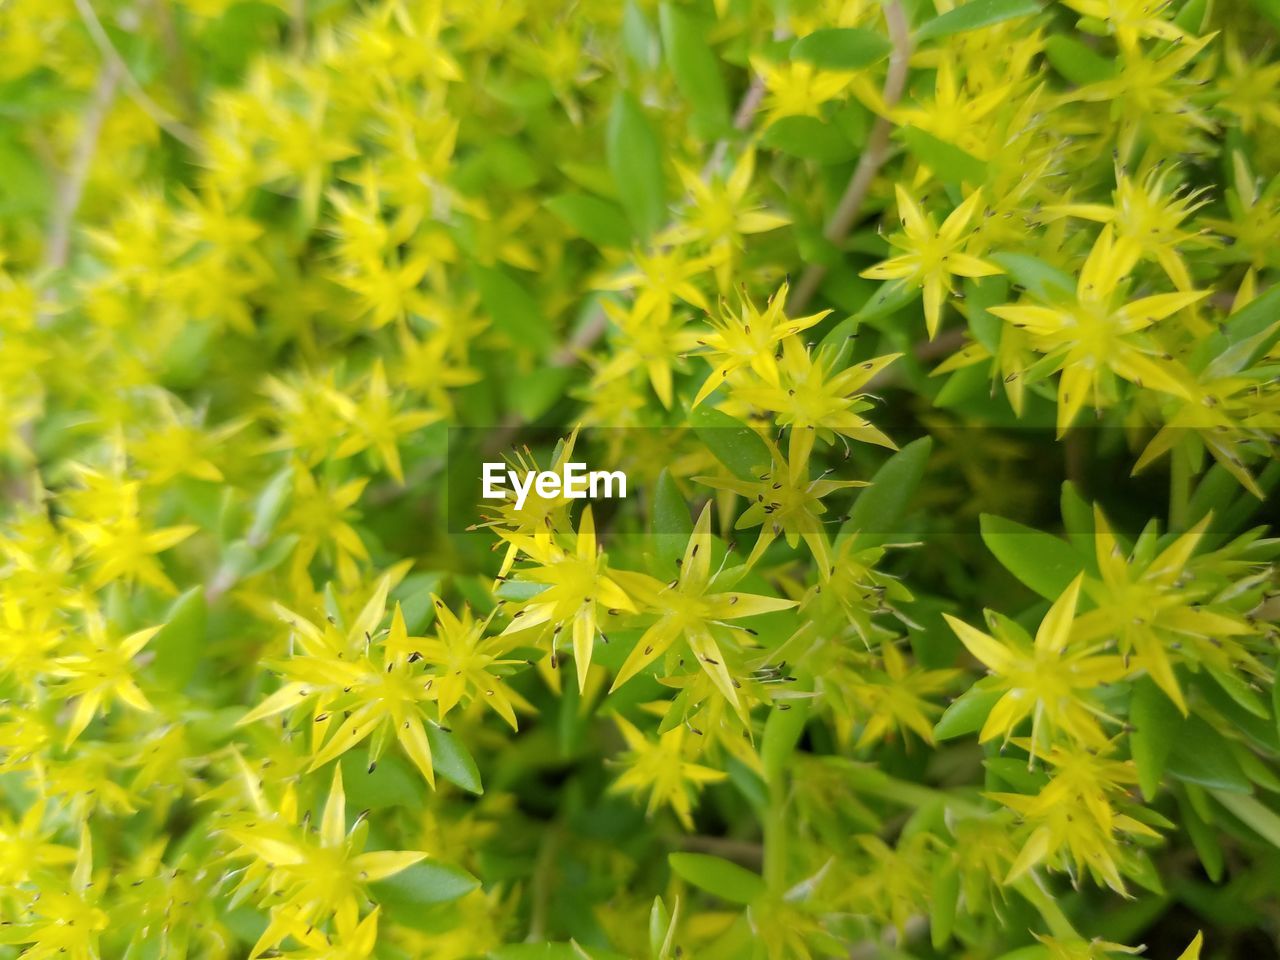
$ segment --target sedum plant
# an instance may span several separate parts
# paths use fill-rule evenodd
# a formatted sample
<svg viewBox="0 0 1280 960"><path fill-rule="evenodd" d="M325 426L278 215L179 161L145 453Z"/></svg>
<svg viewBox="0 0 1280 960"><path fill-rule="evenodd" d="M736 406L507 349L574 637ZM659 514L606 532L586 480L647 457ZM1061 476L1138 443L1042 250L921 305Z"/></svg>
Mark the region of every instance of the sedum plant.
<svg viewBox="0 0 1280 960"><path fill-rule="evenodd" d="M0 958L114 960L575 958L1101 960L1139 954L1172 960L1273 957L1280 948L1280 715L1275 520L1280 410L1280 78L1275 0L580 0L7 0L0 16ZM514 474L578 463L626 475L627 494L579 503L561 487L480 503L478 461L505 461Z"/></svg>

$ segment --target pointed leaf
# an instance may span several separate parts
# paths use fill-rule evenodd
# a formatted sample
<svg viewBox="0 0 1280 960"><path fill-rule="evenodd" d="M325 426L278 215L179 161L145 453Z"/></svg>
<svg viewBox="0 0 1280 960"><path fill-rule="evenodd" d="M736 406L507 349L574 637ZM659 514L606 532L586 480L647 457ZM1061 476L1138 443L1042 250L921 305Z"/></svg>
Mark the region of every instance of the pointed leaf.
<svg viewBox="0 0 1280 960"><path fill-rule="evenodd" d="M735 863L712 855L693 853L671 853L668 858L673 871L689 883L728 902L744 904L750 904L764 894L766 889L764 881L760 876Z"/></svg>
<svg viewBox="0 0 1280 960"><path fill-rule="evenodd" d="M479 771L474 758L457 736L439 727L433 723L428 722L424 724L432 755L432 767L438 775L471 793L478 795L484 793Z"/></svg>
<svg viewBox="0 0 1280 960"><path fill-rule="evenodd" d="M643 240L656 232L667 218L667 205L663 172L663 158L658 138L639 104L631 94L624 91L617 94L609 116L606 146L607 160L623 207L635 230Z"/></svg>
<svg viewBox="0 0 1280 960"><path fill-rule="evenodd" d="M1084 568L1084 560L1070 545L1058 538L1010 520L983 513L980 518L981 533L984 543L1008 570L1024 584L1047 599L1056 600L1070 583Z"/></svg>
<svg viewBox="0 0 1280 960"><path fill-rule="evenodd" d="M989 26L1015 18L1028 16L1040 12L1041 6L1036 0L973 0L926 22L915 33L915 39L917 43Z"/></svg>
<svg viewBox="0 0 1280 960"><path fill-rule="evenodd" d="M791 47L791 58L808 62L819 68L829 70L854 70L864 68L886 57L892 48L889 40L874 30L853 28L828 28L818 30L799 39Z"/></svg>

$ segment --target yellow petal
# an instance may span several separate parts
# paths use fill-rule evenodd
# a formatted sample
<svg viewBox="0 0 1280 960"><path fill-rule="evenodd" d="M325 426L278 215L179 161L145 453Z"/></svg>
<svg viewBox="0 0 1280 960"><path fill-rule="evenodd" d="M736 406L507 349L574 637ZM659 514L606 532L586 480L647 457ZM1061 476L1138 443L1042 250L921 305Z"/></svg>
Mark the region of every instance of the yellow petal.
<svg viewBox="0 0 1280 960"><path fill-rule="evenodd" d="M360 880L364 882L374 882L393 875L426 858L427 853L415 851L376 851L361 854L351 860L351 866L356 870Z"/></svg>

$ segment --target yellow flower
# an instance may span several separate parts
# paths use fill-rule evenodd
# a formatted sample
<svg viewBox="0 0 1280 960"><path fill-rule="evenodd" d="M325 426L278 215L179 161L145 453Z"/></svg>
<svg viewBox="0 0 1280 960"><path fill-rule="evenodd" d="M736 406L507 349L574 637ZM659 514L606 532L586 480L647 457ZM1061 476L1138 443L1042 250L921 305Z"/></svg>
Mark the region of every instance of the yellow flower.
<svg viewBox="0 0 1280 960"><path fill-rule="evenodd" d="M119 463L110 475L82 465L75 465L74 470L84 487L64 493L67 504L76 515L63 520L65 526L80 542L84 556L95 568L89 584L94 590L114 581L139 582L167 593L176 593L176 588L154 555L165 551L186 539L198 529L195 525L181 525L151 530L146 529L139 504L140 482L123 480L120 475L123 465Z"/></svg>
<svg viewBox="0 0 1280 960"><path fill-rule="evenodd" d="M620 760L626 770L610 788L614 791L649 792L647 812L650 816L661 806L669 804L686 830L692 830L692 795L704 784L725 779L726 773L691 762L686 755L684 726L679 725L651 740L619 713L615 713L614 719L629 748Z"/></svg>
<svg viewBox="0 0 1280 960"><path fill-rule="evenodd" d="M938 226L931 214L924 213L901 184L895 184L898 207L904 232L889 237L890 244L907 252L863 270L861 276L871 279L904 281L922 288L927 329L930 339L936 336L940 323L942 306L953 276L978 277L995 275L1003 272L1000 268L963 251L969 243L968 226L981 202L981 191L975 191Z"/></svg>
<svg viewBox="0 0 1280 960"><path fill-rule="evenodd" d="M741 155L726 178L717 174L707 179L694 169L678 164L676 169L691 200L678 216L678 223L658 238L659 243L698 243L710 250L715 258L717 282L722 290L727 288L744 236L774 230L791 222L788 217L765 209L750 199L750 188L755 169L755 149L747 148Z"/></svg>
<svg viewBox="0 0 1280 960"><path fill-rule="evenodd" d="M1216 86L1222 97L1218 100L1219 106L1237 117L1244 133L1251 134L1258 128L1280 127L1280 63L1270 62L1265 56L1252 61L1247 58L1236 33L1230 32L1225 35L1223 45L1223 65L1227 70L1216 77Z"/></svg>
<svg viewBox="0 0 1280 960"><path fill-rule="evenodd" d="M1152 168L1140 182L1119 171L1113 205L1097 204L1066 204L1045 206L1044 212L1049 215L1073 216L1115 225L1115 256L1127 256L1129 247L1136 247L1144 259L1158 262L1179 291L1188 291L1192 288L1191 276L1178 248L1193 245L1202 247L1211 246L1213 242L1197 232L1184 230L1181 223L1210 201L1204 196L1208 189L1182 190L1168 188L1169 177L1177 170L1172 165Z"/></svg>
<svg viewBox="0 0 1280 960"><path fill-rule="evenodd" d="M991 307L988 311L1030 334L1034 346L1042 353L1061 359L1057 422L1059 436L1064 434L1088 399L1100 409L1114 391L1109 377L1113 374L1142 386L1185 398L1190 395L1179 373L1163 357L1163 352L1146 332L1155 324L1207 296L1205 290L1158 294L1127 303L1122 300L1121 285L1137 261L1140 250L1132 244L1116 245L1112 224L1105 225L1079 275L1074 301L1044 305L1022 304Z"/></svg>
<svg viewBox="0 0 1280 960"><path fill-rule="evenodd" d="M1108 741L1096 718L1103 715L1093 693L1099 686L1119 680L1127 673L1121 657L1098 653L1102 645L1071 648L1071 629L1083 580L1083 573L1072 581L1043 619L1031 644L1015 623L1001 619L993 620L997 637L982 632L946 613L944 618L971 654L989 669L994 677L983 687L1004 692L990 712L978 737L981 743L1002 735L1007 742L1023 719L1032 718L1030 750L1032 760L1056 732L1065 734L1085 746L1101 747Z"/></svg>
<svg viewBox="0 0 1280 960"><path fill-rule="evenodd" d="M517 644L507 636L483 636L492 616L476 621L469 607L464 607L461 616L455 616L438 597L431 595L437 622L435 638L415 638L410 645L426 662L432 693L438 704L440 723L444 723L449 712L466 696L472 701L482 701L507 722L513 730L518 729L516 710L535 712L531 704L501 678L504 667L524 664L523 660L503 658Z"/></svg>
<svg viewBox="0 0 1280 960"><path fill-rule="evenodd" d="M360 515L355 508L368 482L369 477L360 477L339 485L323 475L319 480L305 464L296 462L293 471L293 489L287 513L281 518L280 533L297 536L298 541L293 551L291 563L297 577L305 580L311 563L318 554L336 569L340 582L349 583L359 578L357 562L369 560L367 549L351 522L359 519Z"/></svg>
<svg viewBox="0 0 1280 960"><path fill-rule="evenodd" d="M660 611L658 619L641 635L616 675L610 691L622 686L668 650L679 639L684 639L703 670L707 672L721 694L736 708L741 708L736 686L713 632L712 626L727 629L722 622L795 607L794 601L736 592L708 593L712 587L711 562L710 503L701 512L681 560L679 578L664 587L647 589L646 605ZM649 580L635 575L634 582L638 583Z"/></svg>
<svg viewBox="0 0 1280 960"><path fill-rule="evenodd" d="M1187 575L1197 566L1193 556L1207 532L1212 515L1206 515L1196 526L1177 537L1157 555L1136 548L1127 557L1100 508L1095 506L1094 516L1097 564L1101 578L1085 587L1096 608L1080 616L1075 629L1080 642L1117 639L1121 655L1132 658L1134 668L1145 670L1185 716L1189 711L1173 666L1178 661L1200 662L1221 673L1266 676L1266 671L1240 642L1255 632L1250 623L1227 607L1204 602L1212 598Z"/></svg>
<svg viewBox="0 0 1280 960"><path fill-rule="evenodd" d="M604 385L623 380L634 370L645 370L656 395L666 408L670 408L673 398L673 370L684 356L698 345L698 335L694 330L681 328L681 321L673 321L669 301L663 300L667 307L648 314L640 308L643 292L629 309L609 300L603 301L603 310L616 327L617 333L610 358L597 368L592 379L592 390L599 389Z"/></svg>
<svg viewBox="0 0 1280 960"><path fill-rule="evenodd" d="M673 302L681 300L704 312L709 312L710 308L704 294L693 281L717 263L716 256L687 257L678 246L635 253L633 265L616 276L600 281L596 289L611 291L638 290L631 313L637 323L652 323L661 329L670 321Z"/></svg>
<svg viewBox="0 0 1280 960"><path fill-rule="evenodd" d="M215 483L223 481L223 475L211 458L215 450L225 441L249 425L246 419L235 420L214 428L203 428L201 415L179 410L177 399L167 391L157 390L152 394L159 422L143 431L140 437L128 443L128 451L145 474L146 483L153 486L161 486L183 475Z"/></svg>
<svg viewBox="0 0 1280 960"><path fill-rule="evenodd" d="M746 481L734 477L694 476L695 481L717 489L731 491L745 498L750 503L735 525L735 529L761 528L756 542L746 561L749 567L754 565L773 541L781 535L793 550L802 538L810 549L821 579L826 580L832 569L829 542L822 517L827 511L821 499L838 490L867 486L866 482L827 479L825 475L810 480L808 463L788 463L774 445L769 441L772 463L756 480Z"/></svg>
<svg viewBox="0 0 1280 960"><path fill-rule="evenodd" d="M943 693L961 673L957 670L927 670L909 665L895 642L885 641L881 647L882 668L863 671L854 681L850 693L864 719L863 729L855 745L855 749L862 749L880 742L895 733L911 731L927 744L934 744L933 727L935 718L943 709L925 698Z"/></svg>
<svg viewBox="0 0 1280 960"><path fill-rule="evenodd" d="M1084 16L1105 23L1123 46L1131 50L1137 50L1139 38L1149 37L1179 43L1190 40L1190 36L1174 24L1159 15L1170 8L1169 0L1062 0L1066 5Z"/></svg>
<svg viewBox="0 0 1280 960"><path fill-rule="evenodd" d="M402 411L391 393L382 361L380 357L374 364L365 388L363 397L357 404L342 394L335 394L334 399L340 413L349 423L349 433L334 452L334 457L340 459L370 448L375 451L381 464L399 484L405 483L398 447L401 436L412 433L443 418L439 412L423 410Z"/></svg>
<svg viewBox="0 0 1280 960"><path fill-rule="evenodd" d="M1201 105L1201 84L1196 76L1181 74L1214 38L1210 35L1196 39L1187 39L1163 53L1122 46L1116 62L1117 69L1111 76L1064 95L1066 100L1106 103L1119 131L1112 135L1116 151L1122 160L1131 159L1143 133L1153 140L1164 153L1199 152L1205 149L1205 135L1216 132L1217 126Z"/></svg>
<svg viewBox="0 0 1280 960"><path fill-rule="evenodd" d="M854 73L823 70L804 60L792 60L776 63L757 56L751 59L752 69L764 84L766 95L762 104L766 117L766 125L786 116L819 116L821 105L840 96L853 81Z"/></svg>
<svg viewBox="0 0 1280 960"><path fill-rule="evenodd" d="M1250 263L1255 270L1280 264L1280 250L1274 242L1275 237L1280 234L1280 178L1273 178L1260 191L1258 182L1244 154L1238 151L1232 153L1232 187L1225 191L1225 204L1230 215L1227 219L1205 219L1206 225L1230 239L1232 245L1222 254L1232 260Z"/></svg>
<svg viewBox="0 0 1280 960"><path fill-rule="evenodd" d="M570 633L580 691L585 688L601 612L635 612L636 608L622 588L611 578L606 559L597 546L592 510L589 505L583 509L574 551L567 552L554 542L549 532L543 531L530 538L503 533L504 538L518 544L535 565L521 568L518 581L547 585L545 589L521 605L501 635L505 636L553 624L552 655L559 635L567 626Z"/></svg>
<svg viewBox="0 0 1280 960"><path fill-rule="evenodd" d="M316 466L329 455L334 445L349 434L349 422L340 411L355 416L355 403L345 396L336 388L333 370L320 373L298 372L283 378L268 376L263 379L262 391L269 400L262 415L275 426L275 437L263 446L264 452L293 451L309 466Z"/></svg>
<svg viewBox="0 0 1280 960"><path fill-rule="evenodd" d="M427 857L422 851L362 851L367 828L360 816L348 832L346 816L346 800L341 765L335 765L330 790L316 835L296 822L296 801L289 800L280 811L272 811L255 785L248 785L255 808L254 815L237 817L224 832L239 845L235 857L249 858L266 867L264 904L280 904L271 910L270 921L250 953L251 959L278 945L296 930L304 930L333 918L338 931L354 931L361 904L368 901L367 884L391 877ZM244 768L246 784L253 776Z"/></svg>
<svg viewBox="0 0 1280 960"><path fill-rule="evenodd" d="M408 314L423 312L426 304L425 296L419 288L431 260L426 254L417 254L403 263L387 262L381 259L367 259L351 265L332 278L356 296L360 316L369 315L368 324L374 330L394 321L403 321Z"/></svg>
<svg viewBox="0 0 1280 960"><path fill-rule="evenodd" d="M350 913L340 913L335 920L335 929L332 934L326 933L309 924L298 923L290 931L290 935L305 947L301 950L280 955L291 960L364 960L372 955L377 942L378 920L381 908L376 906L365 918L356 921Z"/></svg>
<svg viewBox="0 0 1280 960"><path fill-rule="evenodd" d="M1015 98L1019 94L1010 84L1010 79L1022 75L1013 68L1013 56L1021 53L1020 60L1028 61L1037 50L1008 41L998 47L1004 68L1001 74L1002 84L997 88L975 93L971 83L957 82L955 63L958 51L950 46L937 50L942 56L937 65L934 94L933 98L889 111L897 125L919 128L982 159L989 159L998 143L986 134L990 129L993 111ZM977 31L967 36L973 39L987 35L987 31Z"/></svg>
<svg viewBox="0 0 1280 960"><path fill-rule="evenodd" d="M893 442L859 413L871 408L870 402L857 391L902 354L891 354L859 362L837 372L835 367L838 351L820 349L815 353L802 344L798 337L784 338L778 385L763 383L734 387L734 398L776 414L776 424L790 430L787 458L792 470L802 470L807 464L816 438L831 443L836 435L895 449Z"/></svg>
<svg viewBox="0 0 1280 960"><path fill-rule="evenodd" d="M34 875L50 868L76 862L78 852L72 848L49 842L52 831L43 830L42 825L46 810L46 802L37 799L16 821L8 811L0 813L0 888L10 888L26 882Z"/></svg>
<svg viewBox="0 0 1280 960"><path fill-rule="evenodd" d="M817 324L832 311L827 310L800 318L789 318L785 311L789 285L785 281L775 294L769 298L764 311L758 310L743 291L740 296L741 314L730 311L721 303L718 317L707 317L714 332L700 336L696 342L704 351L701 355L714 367L692 402L695 407L739 370L748 368L765 383L775 387L780 385L776 354L778 347L785 339Z"/></svg>
<svg viewBox="0 0 1280 960"><path fill-rule="evenodd" d="M993 793L988 796L1019 813L1030 832L1004 882L1009 885L1041 863L1066 870L1079 877L1087 871L1122 896L1127 892L1120 874L1133 863L1132 838L1158 838L1157 832L1135 817L1116 809L1125 805L1128 791L1138 780L1133 760L1117 761L1086 747L1056 745L1043 757L1054 770L1048 783L1036 795Z"/></svg>
<svg viewBox="0 0 1280 960"><path fill-rule="evenodd" d="M323 629L301 616L276 604L276 613L291 627L291 638L302 652L271 665L287 682L237 721L238 727L311 705L311 770L319 768L372 736L368 759L371 769L389 742L391 732L427 782L434 787L432 753L424 724L429 723L425 704L434 698L430 679L418 669L410 653L418 638L409 639L399 603L394 609L389 634L378 645L375 659L373 639L385 614L386 599L392 578L384 577L345 634L328 618ZM337 730L329 733L335 715L342 720Z"/></svg>
<svg viewBox="0 0 1280 960"><path fill-rule="evenodd" d="M54 692L59 698L76 701L64 741L67 746L75 741L99 711L105 712L117 700L136 710L149 711L154 709L135 681L132 661L161 628L157 626L138 631L118 640L111 640L106 624L101 615L95 614L87 618L84 636L73 641L72 652L56 658L49 667L49 674L65 679Z"/></svg>
<svg viewBox="0 0 1280 960"><path fill-rule="evenodd" d="M65 957L69 960L95 960L100 956L99 939L110 924L110 916L100 905L108 885L103 877L95 884L92 873L92 838L86 825L81 831L80 845L69 881L61 878L55 883L41 883L30 897L29 901L19 906L18 921L0 924L0 945L31 944L20 956L31 960Z"/></svg>

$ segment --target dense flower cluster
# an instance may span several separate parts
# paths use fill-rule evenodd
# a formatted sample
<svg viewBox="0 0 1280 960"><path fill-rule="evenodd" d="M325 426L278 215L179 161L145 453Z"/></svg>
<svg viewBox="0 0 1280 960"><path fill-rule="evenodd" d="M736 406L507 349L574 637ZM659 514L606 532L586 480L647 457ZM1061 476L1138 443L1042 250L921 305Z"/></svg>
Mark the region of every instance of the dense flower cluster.
<svg viewBox="0 0 1280 960"><path fill-rule="evenodd" d="M1274 879L1280 866L1280 593L1266 514L1280 477L1280 81L1275 0L805 0L579 0L7 0L0 11L0 702L0 958L595 958L949 957L1092 960L1137 953L1183 959L1270 956L1280 942ZM634 495L608 509L558 496L487 505L481 523L460 531L447 483L454 427L524 466L582 457L627 473ZM553 427L553 449L524 447L526 426Z"/></svg>

